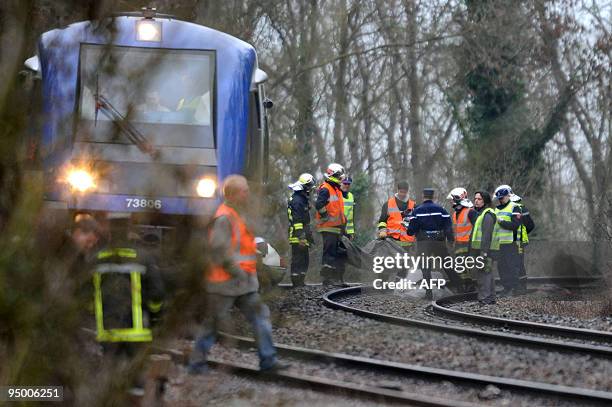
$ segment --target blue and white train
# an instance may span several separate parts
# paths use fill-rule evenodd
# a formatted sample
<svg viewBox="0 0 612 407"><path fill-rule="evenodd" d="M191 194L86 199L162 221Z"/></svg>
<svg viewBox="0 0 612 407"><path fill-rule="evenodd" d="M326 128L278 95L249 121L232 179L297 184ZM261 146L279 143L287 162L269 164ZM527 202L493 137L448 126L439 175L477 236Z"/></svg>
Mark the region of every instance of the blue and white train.
<svg viewBox="0 0 612 407"><path fill-rule="evenodd" d="M263 84L268 77L258 66L256 51L252 46L234 37L207 27L156 14L154 10L145 10L141 13L118 15L106 21L84 21L44 33L39 40L37 56L26 61L26 66L37 72L41 80L43 125L37 141L44 179L44 199L49 207L66 208L70 212L143 212L171 216L194 216L210 214L219 200L218 186L227 175L237 173L259 183L266 177L268 149L267 109L272 104L265 96Z"/></svg>

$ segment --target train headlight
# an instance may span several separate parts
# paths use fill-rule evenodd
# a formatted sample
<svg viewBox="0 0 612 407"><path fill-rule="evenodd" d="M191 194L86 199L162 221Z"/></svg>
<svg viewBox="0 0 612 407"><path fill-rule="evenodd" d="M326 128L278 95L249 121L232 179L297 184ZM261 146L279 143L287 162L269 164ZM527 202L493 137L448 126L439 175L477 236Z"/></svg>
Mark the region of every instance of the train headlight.
<svg viewBox="0 0 612 407"><path fill-rule="evenodd" d="M217 185L214 179L207 178L203 178L198 181L196 189L197 194L201 197L206 198L210 198L214 196L216 189Z"/></svg>
<svg viewBox="0 0 612 407"><path fill-rule="evenodd" d="M161 22L151 19L146 18L136 22L136 32L138 41L159 42L162 40L162 26Z"/></svg>
<svg viewBox="0 0 612 407"><path fill-rule="evenodd" d="M81 169L71 169L68 173L66 179L72 188L80 192L85 192L92 189L96 187L95 181L93 175L89 172L85 170Z"/></svg>

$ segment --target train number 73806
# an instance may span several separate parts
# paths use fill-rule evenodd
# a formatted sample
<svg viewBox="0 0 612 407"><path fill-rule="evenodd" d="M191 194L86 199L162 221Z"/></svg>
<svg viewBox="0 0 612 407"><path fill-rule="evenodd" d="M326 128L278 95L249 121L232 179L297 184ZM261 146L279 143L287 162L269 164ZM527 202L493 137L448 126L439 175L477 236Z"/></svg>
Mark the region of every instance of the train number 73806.
<svg viewBox="0 0 612 407"><path fill-rule="evenodd" d="M126 198L126 207L129 208L152 209L156 209L158 210L162 208L162 201L160 200L147 199L137 198Z"/></svg>

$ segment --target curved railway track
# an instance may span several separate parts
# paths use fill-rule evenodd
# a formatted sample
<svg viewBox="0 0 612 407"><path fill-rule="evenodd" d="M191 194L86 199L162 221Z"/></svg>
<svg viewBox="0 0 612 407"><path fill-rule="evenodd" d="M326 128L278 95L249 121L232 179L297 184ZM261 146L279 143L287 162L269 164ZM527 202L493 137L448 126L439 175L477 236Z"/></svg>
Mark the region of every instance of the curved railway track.
<svg viewBox="0 0 612 407"><path fill-rule="evenodd" d="M610 346L612 343L612 332L603 331L590 329L576 328L558 325L496 317L462 311L450 308L447 306L457 303L476 299L475 293L468 293L466 294L454 295L434 301L431 306L434 313L459 320L494 326L510 328L518 330L522 330L528 333L535 333L550 334L561 337L576 339L599 343L603 346Z"/></svg>
<svg viewBox="0 0 612 407"><path fill-rule="evenodd" d="M491 375L411 364L281 344L275 345L283 360L292 363L288 369L262 373L255 365L254 355L248 356L236 350L217 354L209 362L214 367L260 381L280 382L347 397L357 396L377 402L396 403L424 406L472 406L495 403L495 400L480 400L480 394L491 386L501 390L506 403L525 405L595 405L612 405L612 392L536 381ZM363 286L350 286L331 291L323 295L325 305L382 321L402 325L415 326L462 334L483 336L525 345L544 346L549 349L586 352L608 356L612 355L612 348L557 341L496 332L489 332L476 329L387 315L352 307L342 303L342 299L361 294ZM228 340L236 347L251 351L256 347L253 339L222 333L224 341ZM430 390L445 383L457 386L457 396L448 398L448 391L442 398L437 391ZM447 297L448 302L440 301L432 304L442 307L456 301L471 299L469 295ZM473 324L473 318L470 314L467 318ZM464 319L453 314L453 318ZM427 383L422 389L422 383Z"/></svg>
<svg viewBox="0 0 612 407"><path fill-rule="evenodd" d="M593 338L589 337L584 330L570 328L564 330L555 325L543 326L547 324L533 323L540 326L536 331L548 335L552 335L556 337L539 337L530 332L526 334L527 325L520 326L522 321L514 321L518 324L512 326L504 325L504 321L490 321L478 318L477 314L467 315L463 318L471 323L486 323L503 329L513 328L516 333L511 333L492 330L484 330L479 327L471 327L453 323L447 320L436 321L402 317L372 311L343 303L342 299L360 295L367 288L363 286L353 286L333 290L323 295L324 304L331 308L343 310L361 316L397 325L418 327L452 333L492 339L521 345L541 347L552 350L570 352L582 352L599 356L612 357L612 350L611 341L608 333L597 331ZM440 311L442 305L438 304L438 310L433 308L437 305L432 301L431 315L442 314L446 315L448 307ZM559 279L542 278L536 282L541 283L553 282L560 283ZM596 343L589 343L575 342L568 339L575 339L576 335L581 339ZM562 279L566 282L577 282L577 279ZM573 336L567 336L566 332L572 332ZM452 313L454 318L460 318L456 314ZM582 284L584 279L579 280Z"/></svg>

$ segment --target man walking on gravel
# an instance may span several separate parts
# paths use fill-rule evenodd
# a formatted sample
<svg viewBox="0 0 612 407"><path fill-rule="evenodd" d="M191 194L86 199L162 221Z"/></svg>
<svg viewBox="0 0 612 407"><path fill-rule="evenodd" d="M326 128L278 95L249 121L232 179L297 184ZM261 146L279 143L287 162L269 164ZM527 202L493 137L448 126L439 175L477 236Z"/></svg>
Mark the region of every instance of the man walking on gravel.
<svg viewBox="0 0 612 407"><path fill-rule="evenodd" d="M207 311L203 326L189 361L188 370L189 374L198 374L207 370L207 353L216 341L216 335L220 325L228 319L231 308L236 305L253 327L257 342L261 370L271 370L279 367L276 356L276 351L273 345L269 309L262 301L258 293L259 284L256 273L257 253L255 237L243 218L244 210L249 201L249 189L246 178L240 175L230 175L225 181L223 187L224 203L220 205L215 214L210 239L211 252L220 254L206 272Z"/></svg>

